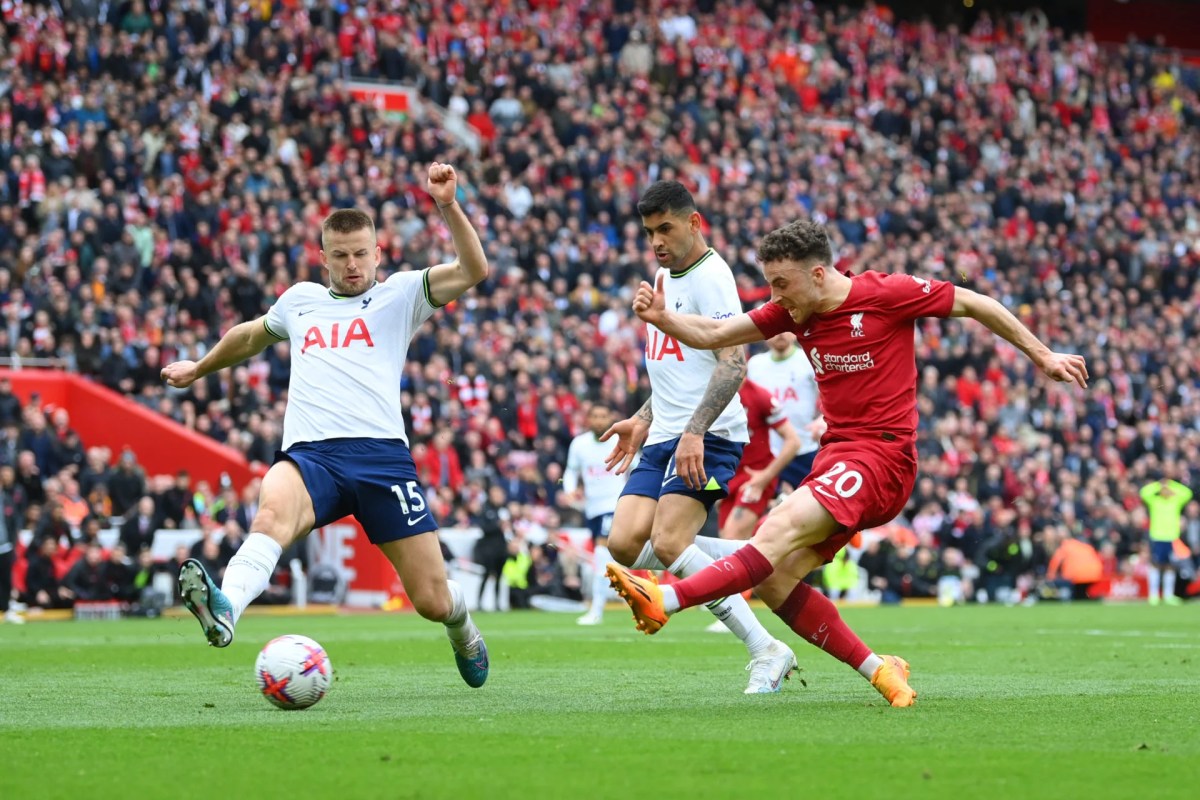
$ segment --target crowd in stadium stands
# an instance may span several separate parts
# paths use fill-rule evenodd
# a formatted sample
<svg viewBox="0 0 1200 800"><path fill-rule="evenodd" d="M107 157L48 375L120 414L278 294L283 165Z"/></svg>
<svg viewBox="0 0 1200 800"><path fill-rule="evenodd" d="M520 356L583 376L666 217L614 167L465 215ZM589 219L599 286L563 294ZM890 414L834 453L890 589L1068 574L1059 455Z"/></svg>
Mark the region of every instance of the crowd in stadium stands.
<svg viewBox="0 0 1200 800"><path fill-rule="evenodd" d="M452 258L447 230L422 187L426 162L452 162L466 179L461 198L481 230L491 265L490 280L427 324L413 341L402 395L415 458L443 525L470 524L494 486L514 521L546 526L578 516L556 497L567 445L594 400L630 414L646 397L642 333L629 308L633 286L653 273L634 204L652 180L673 177L690 186L704 214L709 242L733 265L746 308L766 298L752 255L759 235L798 216L827 223L842 269L872 268L951 280L996 296L1056 349L1085 354L1093 378L1087 392L1052 383L980 327L935 319L919 326L920 481L897 533L862 553L872 586L888 597L931 595L941 576L962 574L994 599L1045 574L1064 539L1094 546L1108 575L1143 568L1146 519L1138 488L1166 474L1200 490L1200 73L1171 51L1131 42L1115 48L1038 24L1039 17L980 17L968 31L894 19L883 5L851 10L791 2L579 0L279 0L264 2L16 0L4 4L0 65L0 356L78 371L264 463L278 446L291 357L287 344L181 392L159 381L163 363L202 355L231 324L259 315L294 280L321 280L318 227L329 210L355 205L374 213L386 269L418 269ZM206 553L217 564L246 526L233 491L143 476L133 455L88 450L64 413L16 405L0 387L0 484L8 530L34 529L37 552L60 567L50 606L83 595L106 559L143 581L143 524L122 524L123 555L89 550L64 573L59 549L116 515L152 525L209 525ZM343 79L405 81L480 132L478 155L439 126L388 117L351 100ZM1185 509L1185 542L1200 550L1200 504Z"/></svg>

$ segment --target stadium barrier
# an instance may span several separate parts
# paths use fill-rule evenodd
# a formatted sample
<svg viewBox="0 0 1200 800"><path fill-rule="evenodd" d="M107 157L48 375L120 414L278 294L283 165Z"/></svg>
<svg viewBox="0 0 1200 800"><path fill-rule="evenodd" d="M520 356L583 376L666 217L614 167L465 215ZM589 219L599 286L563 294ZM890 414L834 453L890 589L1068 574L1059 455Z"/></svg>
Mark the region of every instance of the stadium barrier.
<svg viewBox="0 0 1200 800"><path fill-rule="evenodd" d="M228 474L236 491L265 470L253 468L239 452L185 427L101 385L69 373L45 370L0 370L0 379L10 379L14 394L26 405L36 400L47 412L62 407L70 416L69 426L78 433L84 447L104 446L111 449L115 457L127 448L135 453L138 462L148 475L173 474L186 468L195 483L205 480L216 491L222 474Z"/></svg>

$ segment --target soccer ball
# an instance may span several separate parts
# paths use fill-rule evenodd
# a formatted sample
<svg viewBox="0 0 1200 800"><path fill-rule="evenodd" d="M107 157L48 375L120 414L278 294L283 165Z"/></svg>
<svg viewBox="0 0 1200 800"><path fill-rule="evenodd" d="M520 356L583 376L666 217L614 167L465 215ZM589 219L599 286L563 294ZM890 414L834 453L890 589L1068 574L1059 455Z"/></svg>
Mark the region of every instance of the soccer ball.
<svg viewBox="0 0 1200 800"><path fill-rule="evenodd" d="M255 674L259 688L265 698L275 706L288 710L304 709L313 705L325 695L332 679L332 667L324 648L312 639L301 635L284 635L267 642L256 659Z"/></svg>

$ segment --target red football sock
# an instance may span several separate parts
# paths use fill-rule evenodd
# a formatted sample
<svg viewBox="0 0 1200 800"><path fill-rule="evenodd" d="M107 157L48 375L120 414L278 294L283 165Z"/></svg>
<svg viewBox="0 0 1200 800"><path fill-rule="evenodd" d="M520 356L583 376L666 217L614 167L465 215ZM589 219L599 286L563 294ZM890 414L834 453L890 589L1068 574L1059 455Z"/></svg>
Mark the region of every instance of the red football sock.
<svg viewBox="0 0 1200 800"><path fill-rule="evenodd" d="M732 595L754 587L770 575L775 570L766 557L752 545L746 545L728 556L718 560L691 576L673 585L681 609L705 603Z"/></svg>
<svg viewBox="0 0 1200 800"><path fill-rule="evenodd" d="M807 641L855 669L859 668L872 652L862 641L844 622L833 602L802 581L775 612L792 630Z"/></svg>

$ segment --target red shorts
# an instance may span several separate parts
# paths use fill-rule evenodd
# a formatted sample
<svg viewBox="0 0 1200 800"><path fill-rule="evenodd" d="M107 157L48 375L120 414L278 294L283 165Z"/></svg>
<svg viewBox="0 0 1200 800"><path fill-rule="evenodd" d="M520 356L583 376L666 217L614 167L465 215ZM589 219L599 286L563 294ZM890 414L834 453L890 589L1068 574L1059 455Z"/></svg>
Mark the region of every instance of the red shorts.
<svg viewBox="0 0 1200 800"><path fill-rule="evenodd" d="M740 469L728 483L728 493L718 509L718 530L723 529L728 518L734 508L739 507L744 508L760 517L765 513L770 501L774 498L778 484L778 478L771 481L764 489L758 501L751 503L744 502L741 498L742 489L749 480L749 474Z"/></svg>
<svg viewBox="0 0 1200 800"><path fill-rule="evenodd" d="M910 498L916 479L917 463L912 443L892 443L875 439L833 442L823 445L818 452L811 472L801 485L808 486L817 500L842 527L841 531L814 548L827 562L859 531L889 523L899 515Z"/></svg>

